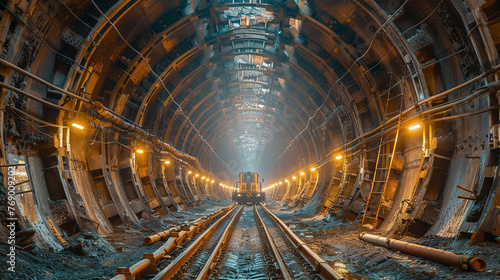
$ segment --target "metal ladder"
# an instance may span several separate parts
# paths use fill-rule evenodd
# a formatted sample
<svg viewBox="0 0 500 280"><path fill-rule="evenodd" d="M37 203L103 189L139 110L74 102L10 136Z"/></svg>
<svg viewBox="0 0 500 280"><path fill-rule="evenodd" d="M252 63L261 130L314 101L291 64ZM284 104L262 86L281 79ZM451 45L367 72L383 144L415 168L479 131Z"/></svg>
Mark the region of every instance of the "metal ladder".
<svg viewBox="0 0 500 280"><path fill-rule="evenodd" d="M345 129L344 136L345 141L344 148L344 158L342 176L340 187L333 201L333 206L329 207L333 213L340 212L345 209L351 199L349 196L349 193L352 169L353 157L353 149L350 150L350 154L351 155L347 156L347 143L351 141L354 138L353 127L352 128L353 122L351 121L346 121L344 124Z"/></svg>
<svg viewBox="0 0 500 280"><path fill-rule="evenodd" d="M208 197L212 199L215 198L215 192L213 187L213 183L207 183L206 188L207 193Z"/></svg>
<svg viewBox="0 0 500 280"><path fill-rule="evenodd" d="M404 100L404 81L403 83L403 90L398 94L392 97L390 96L391 92L389 89L386 106L384 123L382 127L375 170L371 184L371 188L362 218L362 224L371 224L374 228L378 226L381 205L383 200L387 183L389 179L397 144L400 130L402 117L401 116ZM398 121L397 128L394 140L388 140L388 135L386 135L386 125L387 121L391 116L393 117L398 116ZM399 109L388 113L388 110L390 101L399 97L400 99ZM391 147L391 142L394 142Z"/></svg>

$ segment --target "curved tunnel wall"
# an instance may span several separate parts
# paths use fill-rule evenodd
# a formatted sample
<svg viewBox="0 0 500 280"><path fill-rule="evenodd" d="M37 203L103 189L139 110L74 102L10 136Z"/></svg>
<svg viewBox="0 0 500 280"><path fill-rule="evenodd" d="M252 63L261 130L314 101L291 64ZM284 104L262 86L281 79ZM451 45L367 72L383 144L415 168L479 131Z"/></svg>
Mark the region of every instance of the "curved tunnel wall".
<svg viewBox="0 0 500 280"><path fill-rule="evenodd" d="M16 168L18 180L29 179L16 199L23 210L18 229L36 226L40 245L57 248L79 231L94 230L104 234L123 222L147 219L196 205L213 196L229 198L228 188L242 169L255 169L264 176L272 196L298 208L309 203L321 204L318 210L376 227L388 234L400 234L453 236L460 232L472 234L485 230L498 203L496 172L498 164L498 87L494 84L478 96L471 96L498 78L498 1L207 1L175 1L8 1L1 6L2 59L90 102L85 102L41 84L2 64L2 82L26 93L2 89L2 164L24 164ZM116 117L147 132L153 140L101 117L90 103L100 102ZM382 171L381 154L392 154L381 198L374 198L377 171ZM475 200L456 198L467 194L456 185L475 191ZM147 144L163 142L185 155ZM30 95L67 109L58 110L33 99ZM375 222L364 221L375 209L379 209ZM413 132L406 128L417 121L423 127ZM477 77L476 81L453 91L447 91ZM85 125L86 129L67 128L74 122Z"/></svg>

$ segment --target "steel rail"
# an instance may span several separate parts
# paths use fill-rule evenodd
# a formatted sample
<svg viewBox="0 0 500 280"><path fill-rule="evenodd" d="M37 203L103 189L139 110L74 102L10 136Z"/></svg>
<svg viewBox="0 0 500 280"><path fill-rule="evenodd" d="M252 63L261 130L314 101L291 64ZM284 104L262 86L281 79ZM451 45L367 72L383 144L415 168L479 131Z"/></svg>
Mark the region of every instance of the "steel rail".
<svg viewBox="0 0 500 280"><path fill-rule="evenodd" d="M345 278L337 272L324 260L320 257L308 246L294 234L288 226L271 212L263 205L261 205L263 209L266 213L274 222L285 234L291 241L306 260L307 260L320 276L327 280L345 280Z"/></svg>
<svg viewBox="0 0 500 280"><path fill-rule="evenodd" d="M218 257L221 253L225 244L226 244L230 241L233 230L236 226L240 217L242 212L243 212L244 206L241 206L237 213L233 217L231 221L225 230L222 236L217 244L215 248L212 252L204 266L198 275L196 280L203 280L207 279L210 274L215 266Z"/></svg>
<svg viewBox="0 0 500 280"><path fill-rule="evenodd" d="M238 208L234 204L233 208L220 219L217 221L208 229L189 247L180 255L168 266L155 276L152 280L158 280L169 279L173 277L179 270L196 252L203 243L208 239L210 235L218 229L219 225L229 217L230 217L233 212ZM243 209L241 205L240 210Z"/></svg>
<svg viewBox="0 0 500 280"><path fill-rule="evenodd" d="M257 208L254 204L254 217L258 226L260 226L263 230L265 234L267 243L268 243L271 249L271 251L275 259L278 266L278 271L282 276L284 280L286 280L293 279L290 274L288 268L285 263L281 255L278 250L276 245L268 229L265 225L257 210Z"/></svg>

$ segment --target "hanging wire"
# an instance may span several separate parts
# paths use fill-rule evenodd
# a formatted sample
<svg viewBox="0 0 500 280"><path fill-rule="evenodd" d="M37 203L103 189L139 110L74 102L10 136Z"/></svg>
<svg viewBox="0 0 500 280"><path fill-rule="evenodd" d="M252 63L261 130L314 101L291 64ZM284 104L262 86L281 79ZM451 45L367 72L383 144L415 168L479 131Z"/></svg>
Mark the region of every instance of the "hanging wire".
<svg viewBox="0 0 500 280"><path fill-rule="evenodd" d="M99 12L104 19L110 24L117 33L121 39L125 42L125 44L137 54L138 54L154 76L155 76L169 96L174 104L179 107L179 114L185 117L188 122L195 131L200 138L221 162L227 167L231 170L230 168L224 160L222 160L212 147L201 134L189 117L184 112L180 104L176 101L171 93L167 88L161 77L154 71L152 67L143 55L138 51L126 40L122 34L109 18L102 11L95 2L96 1L92 0L91 1L95 7Z"/></svg>
<svg viewBox="0 0 500 280"><path fill-rule="evenodd" d="M84 70L88 73L92 73L86 68L85 67L74 60L63 54L55 50L47 44L45 40L39 36L37 32L26 22L22 19L13 11L3 3L1 1L0 4L1 5L13 15L16 19L24 24L38 40L42 43L50 50L60 56L74 63Z"/></svg>
<svg viewBox="0 0 500 280"><path fill-rule="evenodd" d="M386 25L397 15L406 4L409 1L407 0L398 8L395 13L388 18L377 30L373 36L369 45L365 52L353 62L346 72L338 79L335 82L332 86L327 92L327 96L320 106L316 110L314 114L308 119L305 127L290 141L288 146L284 150L277 158L281 158L288 150L293 143L306 131L309 126L312 119L316 117L318 113L330 98L330 93L345 76L352 70L356 63L362 59L370 50L378 34L382 29ZM413 26L402 32L402 35L416 27L420 25L433 15L437 10L440 5L445 1L441 0L439 3L431 13L421 21ZM396 46L391 46L391 50L387 52L383 59L373 66L370 70L374 68L382 62L394 48ZM350 107L346 109L349 109L353 104L351 103ZM367 70L363 75L368 72Z"/></svg>
<svg viewBox="0 0 500 280"><path fill-rule="evenodd" d="M99 38L103 38L102 37L99 32L89 25L83 20L74 13L66 4L63 0L59 0L71 14L88 28L93 31L97 34ZM108 55L107 56L105 52L101 47L95 40L95 39L90 36L87 36L92 44L94 46L99 50L101 54L111 62L112 62ZM137 108L140 108L140 106L136 104L127 98L122 95L123 94L116 93L117 96L122 99L129 104ZM127 76L132 77L130 73L120 68L119 68L122 72L126 74Z"/></svg>

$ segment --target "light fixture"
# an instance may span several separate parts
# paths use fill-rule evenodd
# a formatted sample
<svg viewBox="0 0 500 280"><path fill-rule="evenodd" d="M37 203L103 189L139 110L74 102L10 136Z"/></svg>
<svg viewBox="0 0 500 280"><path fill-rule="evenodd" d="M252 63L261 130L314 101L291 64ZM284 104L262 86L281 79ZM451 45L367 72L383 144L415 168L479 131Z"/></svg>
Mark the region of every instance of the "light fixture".
<svg viewBox="0 0 500 280"><path fill-rule="evenodd" d="M339 155L335 157L337 158L335 159L339 160L343 158L342 155Z"/></svg>
<svg viewBox="0 0 500 280"><path fill-rule="evenodd" d="M281 185L282 183L280 180L279 184Z"/></svg>
<svg viewBox="0 0 500 280"><path fill-rule="evenodd" d="M188 174L192 174L192 171L188 171Z"/></svg>
<svg viewBox="0 0 500 280"><path fill-rule="evenodd" d="M300 172L300 175L305 175L305 172Z"/></svg>
<svg viewBox="0 0 500 280"><path fill-rule="evenodd" d="M166 160L163 162L168 165L169 163L170 165L170 161Z"/></svg>
<svg viewBox="0 0 500 280"><path fill-rule="evenodd" d="M309 170L311 170L313 172L317 169L313 167Z"/></svg>
<svg viewBox="0 0 500 280"><path fill-rule="evenodd" d="M205 176L202 176L202 180L206 179L205 178Z"/></svg>
<svg viewBox="0 0 500 280"><path fill-rule="evenodd" d="M422 127L421 126L418 122L417 124L412 124L414 125L409 126L409 130L415 130Z"/></svg>
<svg viewBox="0 0 500 280"><path fill-rule="evenodd" d="M199 174L195 174L196 177L199 177Z"/></svg>
<svg viewBox="0 0 500 280"><path fill-rule="evenodd" d="M205 180L210 181L210 179L208 178Z"/></svg>
<svg viewBox="0 0 500 280"><path fill-rule="evenodd" d="M210 181L213 183L214 183L214 180Z"/></svg>
<svg viewBox="0 0 500 280"><path fill-rule="evenodd" d="M285 182L289 182L289 180L285 180Z"/></svg>
<svg viewBox="0 0 500 280"><path fill-rule="evenodd" d="M136 152L141 154L145 152L144 151L140 149L137 149Z"/></svg>
<svg viewBox="0 0 500 280"><path fill-rule="evenodd" d="M81 125L76 123L72 123L71 126L79 129L82 130L84 129L84 126Z"/></svg>
<svg viewBox="0 0 500 280"><path fill-rule="evenodd" d="M295 176L293 176L292 179L295 180L298 178Z"/></svg>

